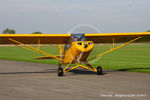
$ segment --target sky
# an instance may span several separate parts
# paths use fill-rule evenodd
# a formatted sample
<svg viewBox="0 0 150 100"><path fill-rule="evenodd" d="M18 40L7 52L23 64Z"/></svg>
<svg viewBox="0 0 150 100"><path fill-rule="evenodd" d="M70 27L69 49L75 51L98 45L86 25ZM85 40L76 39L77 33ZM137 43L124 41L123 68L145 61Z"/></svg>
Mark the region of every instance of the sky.
<svg viewBox="0 0 150 100"><path fill-rule="evenodd" d="M150 0L0 0L0 32L7 28L15 30L17 34L29 34L36 31L39 31L45 34L56 33L66 33L71 32L69 33L82 32L92 33L98 32L102 33L135 32L143 32L149 30L150 30Z"/></svg>

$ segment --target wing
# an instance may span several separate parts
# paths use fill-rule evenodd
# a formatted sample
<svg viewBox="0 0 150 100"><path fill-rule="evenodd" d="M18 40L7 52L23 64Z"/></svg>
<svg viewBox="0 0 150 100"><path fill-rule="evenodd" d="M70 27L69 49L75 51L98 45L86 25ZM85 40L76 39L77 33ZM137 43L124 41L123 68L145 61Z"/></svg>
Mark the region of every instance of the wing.
<svg viewBox="0 0 150 100"><path fill-rule="evenodd" d="M0 34L0 44L14 44L14 42L13 42L8 39L12 39L20 42L26 44L38 44L40 41L40 44L66 44L70 39L71 35L69 34Z"/></svg>
<svg viewBox="0 0 150 100"><path fill-rule="evenodd" d="M85 33L85 36L88 41L93 41L95 43L112 43L113 41L118 42L126 42L131 40L140 36L142 36L144 37L136 41L150 41L150 32L138 32L136 33L92 33L88 34L90 33Z"/></svg>

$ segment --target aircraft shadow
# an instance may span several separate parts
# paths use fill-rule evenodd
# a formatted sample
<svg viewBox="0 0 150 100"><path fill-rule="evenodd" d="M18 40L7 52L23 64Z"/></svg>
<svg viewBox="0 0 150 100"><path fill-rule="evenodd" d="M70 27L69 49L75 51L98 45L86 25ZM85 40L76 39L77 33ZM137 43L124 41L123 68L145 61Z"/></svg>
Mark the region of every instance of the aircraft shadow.
<svg viewBox="0 0 150 100"><path fill-rule="evenodd" d="M150 68L129 68L125 69L120 69L116 71L129 71L139 69L150 69Z"/></svg>
<svg viewBox="0 0 150 100"><path fill-rule="evenodd" d="M23 72L18 71L20 72L4 72L0 73L1 74L33 74L46 73L56 73L57 71L57 69L44 69L44 71L36 71L26 72L25 71ZM82 69L75 69L68 72L74 73L71 75L82 74L86 74L84 75L89 74L94 74L94 75L98 73L95 72ZM102 75L103 75L107 74L108 71L104 71Z"/></svg>
<svg viewBox="0 0 150 100"><path fill-rule="evenodd" d="M94 75L98 73L92 71L81 69L76 69L69 71L74 74L94 74ZM108 74L104 72L102 75L106 74Z"/></svg>
<svg viewBox="0 0 150 100"><path fill-rule="evenodd" d="M48 71L38 71L26 72L6 72L0 73L1 74L32 74L45 73L56 73L57 71L57 69L48 69L50 70L45 69Z"/></svg>

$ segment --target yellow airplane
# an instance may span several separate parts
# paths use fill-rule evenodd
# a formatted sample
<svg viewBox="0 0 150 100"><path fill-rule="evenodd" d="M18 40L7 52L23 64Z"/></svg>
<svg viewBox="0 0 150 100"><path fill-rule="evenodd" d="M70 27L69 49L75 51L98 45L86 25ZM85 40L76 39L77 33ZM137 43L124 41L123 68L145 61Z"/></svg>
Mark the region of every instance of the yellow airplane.
<svg viewBox="0 0 150 100"><path fill-rule="evenodd" d="M45 56L39 57L34 57L37 59L58 59L60 62L57 72L58 77L59 76L63 76L64 73L70 71L79 67L95 72L99 75L103 74L103 71L101 66L99 66L96 68L87 62L94 59L95 59L103 55L113 51L122 47L126 45L135 41L150 41L150 32L138 32L134 33L88 33L68 34L0 34L0 44L13 44L19 47L44 55ZM95 57L90 59L87 61L87 59L94 46L94 43L113 43L113 48L103 53L99 54ZM46 52L41 50L40 48L40 44L59 44L59 56L55 56ZM123 43L122 45L115 47L114 48L114 43L116 42ZM30 45L28 44L37 44L38 46L38 48L33 47ZM76 66L69 68L73 62ZM63 70L62 64L67 64ZM62 44L66 44L65 45L63 49ZM83 63L84 63L84 65L80 65Z"/></svg>

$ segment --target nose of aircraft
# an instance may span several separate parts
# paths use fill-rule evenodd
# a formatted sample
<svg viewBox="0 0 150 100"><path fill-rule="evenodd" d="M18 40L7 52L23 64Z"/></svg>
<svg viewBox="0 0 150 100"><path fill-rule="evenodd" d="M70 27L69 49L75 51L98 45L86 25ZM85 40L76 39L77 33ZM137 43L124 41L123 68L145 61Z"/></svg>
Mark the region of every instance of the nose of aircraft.
<svg viewBox="0 0 150 100"><path fill-rule="evenodd" d="M76 48L82 52L86 52L91 50L93 48L94 44L92 41L77 41L75 44Z"/></svg>

